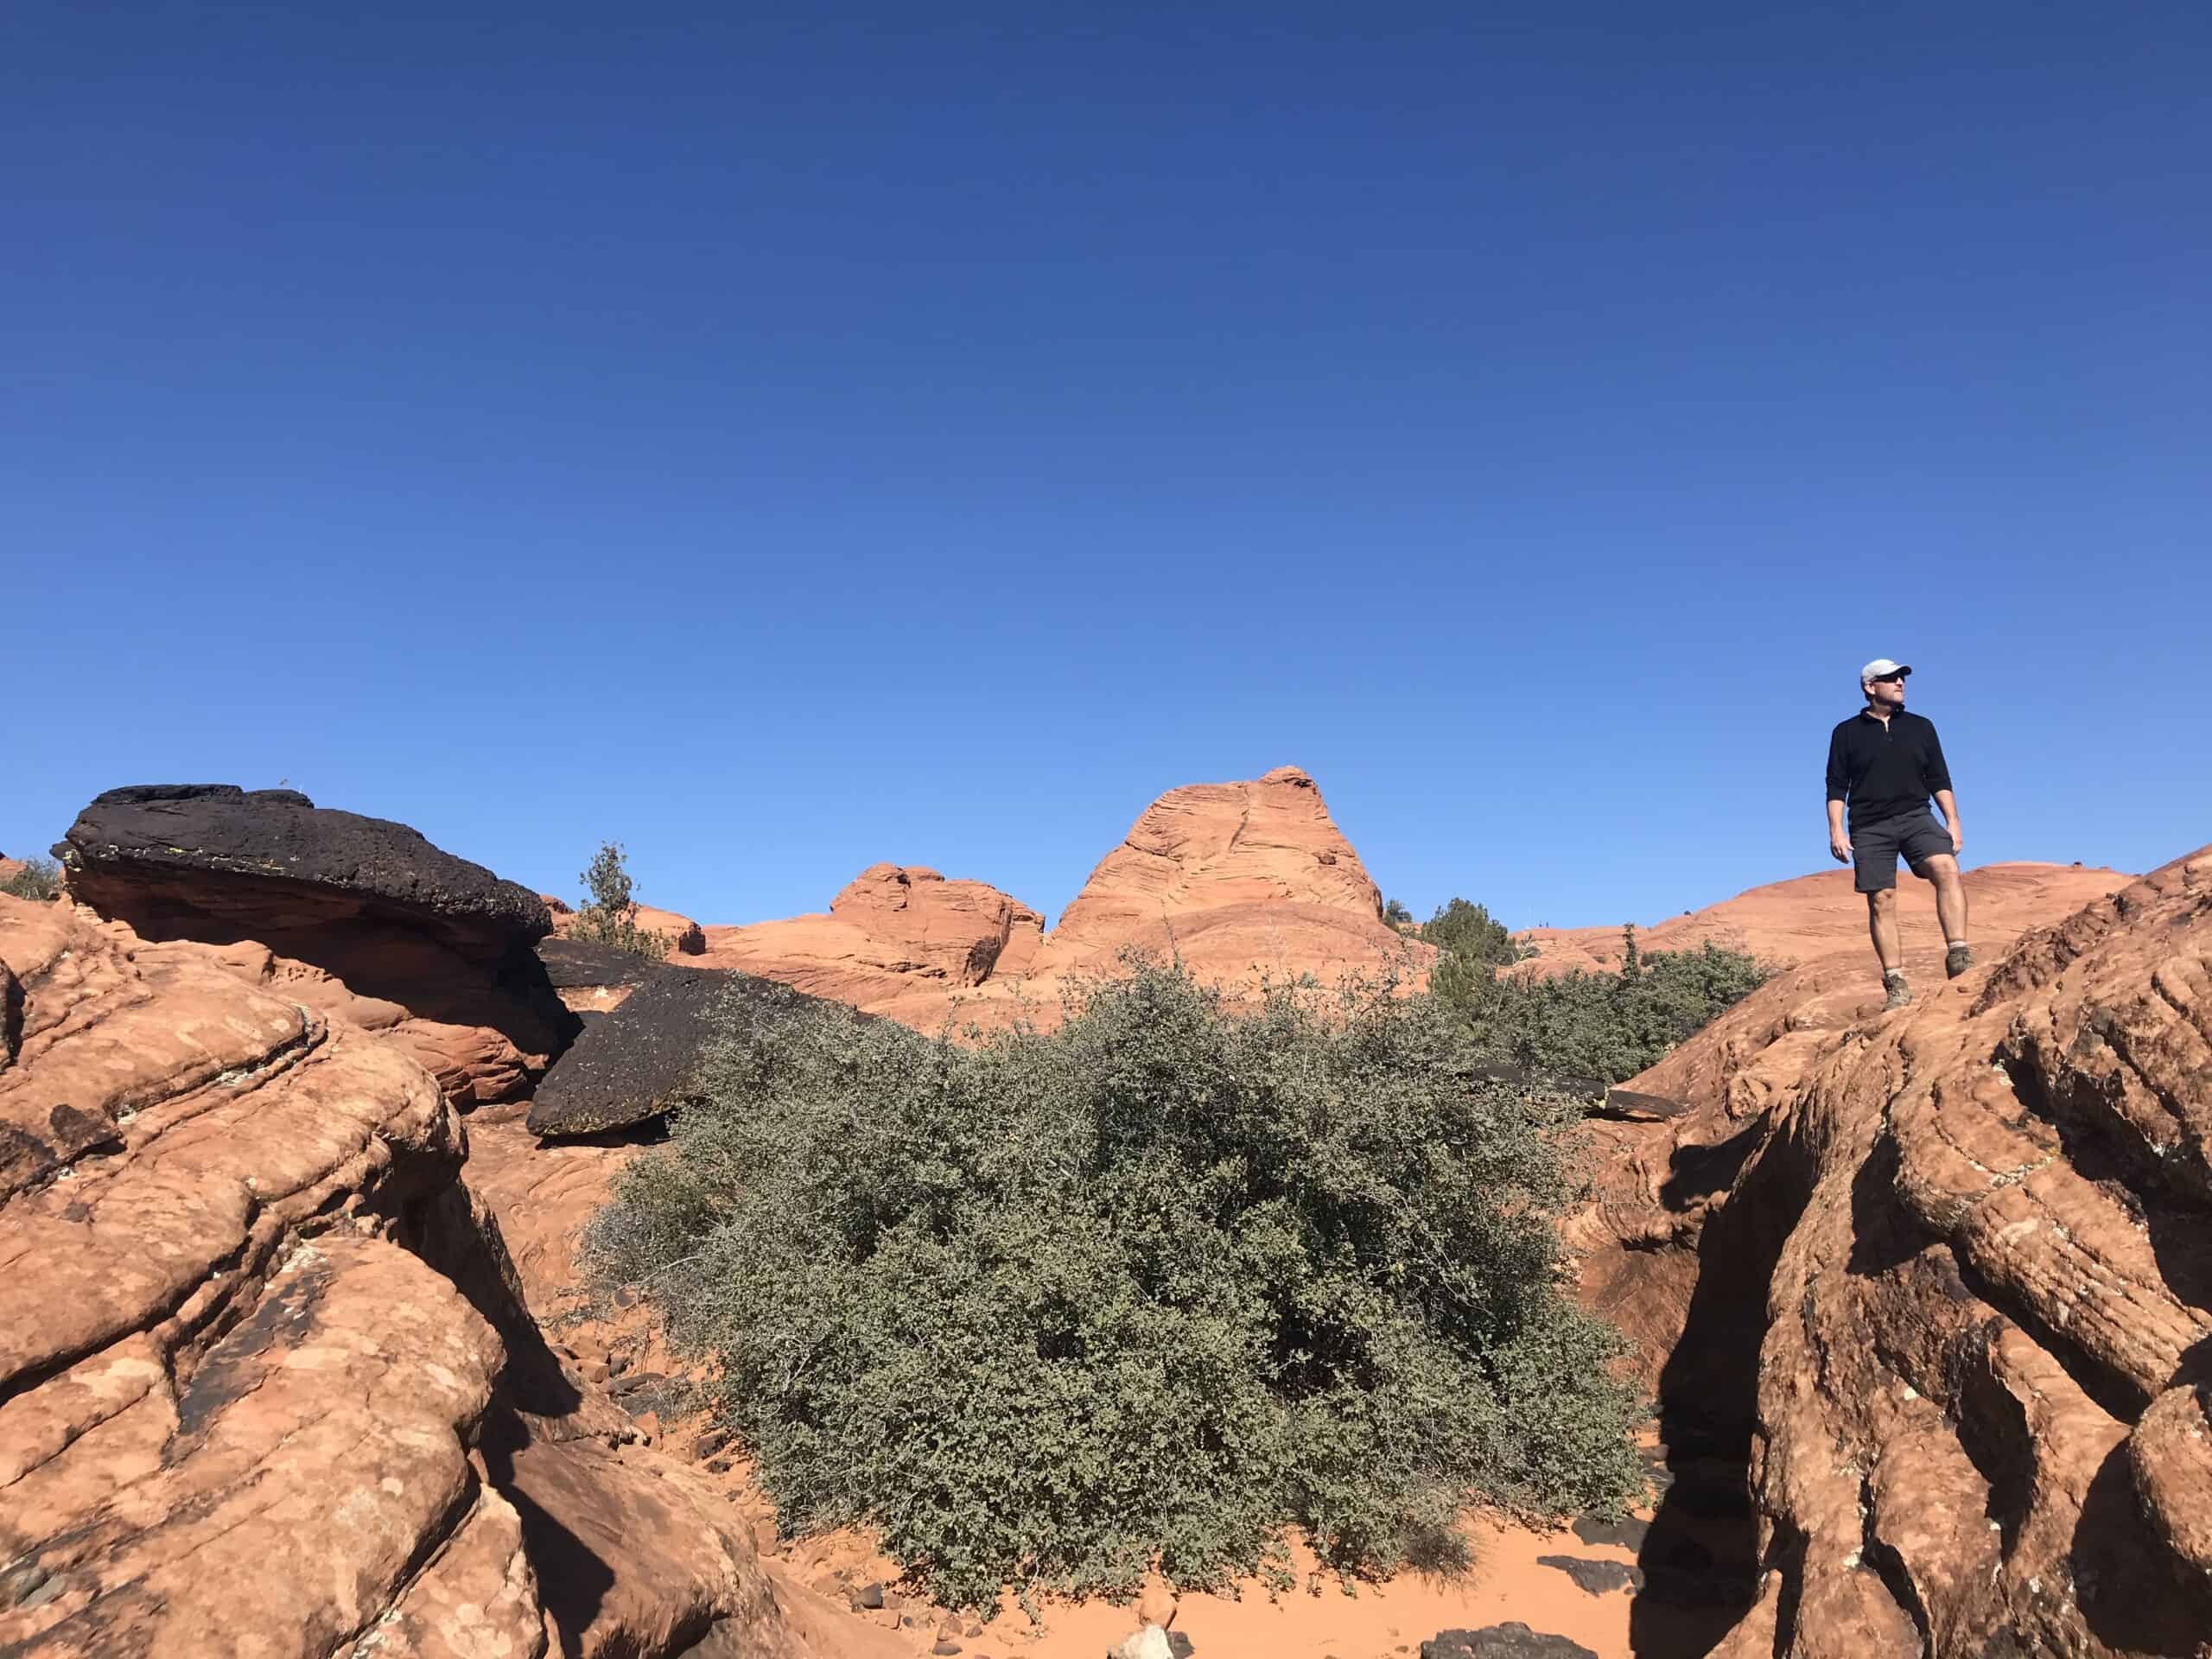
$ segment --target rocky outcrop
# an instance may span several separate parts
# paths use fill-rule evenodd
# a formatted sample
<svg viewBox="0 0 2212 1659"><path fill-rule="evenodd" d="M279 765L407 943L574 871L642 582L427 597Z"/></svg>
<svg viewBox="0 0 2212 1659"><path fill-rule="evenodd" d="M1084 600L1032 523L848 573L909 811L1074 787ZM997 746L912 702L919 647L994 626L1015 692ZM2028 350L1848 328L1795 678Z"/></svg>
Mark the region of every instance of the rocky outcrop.
<svg viewBox="0 0 2212 1659"><path fill-rule="evenodd" d="M1237 991L1310 974L1329 983L1349 973L1404 969L1418 978L1435 953L1382 924L1379 892L1329 814L1313 779L1296 767L1281 767L1254 781L1179 787L1157 798L1095 869L1054 930L1046 934L1039 913L980 881L947 880L932 869L873 865L840 893L827 915L706 931L706 964L747 970L931 1031L951 1022L996 1026L1020 1017L1047 1024L1059 1018L1063 991L1115 969L1124 950L1178 956L1196 976Z"/></svg>
<svg viewBox="0 0 2212 1659"><path fill-rule="evenodd" d="M1585 1287L1599 1306L1640 1314L1656 1358L1662 1424L1676 1474L1642 1551L1650 1605L1701 1601L1705 1638L1725 1655L2190 1654L2212 1626L2212 896L2210 848L2024 937L2000 960L1949 985L1926 973L1913 1006L1883 1014L1864 982L1815 963L1767 987L1634 1085L1682 1098L1688 1112L1659 1125L1606 1127L1647 1144L1600 1168L1601 1203L1586 1217ZM1669 1293L1671 1262L1688 1267L1686 1293Z"/></svg>
<svg viewBox="0 0 2212 1659"><path fill-rule="evenodd" d="M1846 950L1863 957L1867 949L1866 900L1853 890L1851 871L1835 869L1755 887L1715 905L1637 928L1639 949L1646 952L1694 950L1707 941L1781 967L1806 963ZM2131 877L2101 867L2007 861L1965 872L1976 939L1987 947L2126 886ZM1518 937L1536 953L1515 971L1531 974L1619 970L1624 944L1621 926L1539 928ZM1901 871L1897 901L1900 926L1908 940L1938 933L1932 887Z"/></svg>
<svg viewBox="0 0 2212 1659"><path fill-rule="evenodd" d="M707 927L703 963L776 979L810 995L833 998L873 1012L912 1009L918 1024L942 1015L957 998L998 976L1020 976L1031 969L1043 935L1040 913L981 880L949 880L934 869L879 863L863 871L834 897L829 912L737 927Z"/></svg>
<svg viewBox="0 0 2212 1659"><path fill-rule="evenodd" d="M73 898L150 940L263 947L264 978L284 995L365 1028L386 1033L434 1072L448 1098L464 1106L506 1098L527 1089L574 1037L578 1024L559 1001L531 947L550 931L550 918L534 893L435 847L407 825L314 806L306 796L287 790L245 791L232 785L144 785L108 791L86 806L57 848Z"/></svg>
<svg viewBox="0 0 2212 1659"><path fill-rule="evenodd" d="M647 1121L694 1099L707 1044L716 1038L741 1038L788 1016L801 1006L820 1002L776 982L728 971L663 966L610 1013L596 1020L547 1077L531 1103L526 1123L534 1133L550 1137L595 1134Z"/></svg>
<svg viewBox="0 0 2212 1659"><path fill-rule="evenodd" d="M145 940L66 909L0 898L0 974L12 1014L0 1037L0 1649L27 1656L332 1655L659 1656L714 1633L735 1654L826 1654L804 1601L764 1574L747 1538L687 1473L635 1441L626 1420L543 1344L487 1215L460 1180L466 1132L429 1074L399 1048L257 983L219 949Z"/></svg>

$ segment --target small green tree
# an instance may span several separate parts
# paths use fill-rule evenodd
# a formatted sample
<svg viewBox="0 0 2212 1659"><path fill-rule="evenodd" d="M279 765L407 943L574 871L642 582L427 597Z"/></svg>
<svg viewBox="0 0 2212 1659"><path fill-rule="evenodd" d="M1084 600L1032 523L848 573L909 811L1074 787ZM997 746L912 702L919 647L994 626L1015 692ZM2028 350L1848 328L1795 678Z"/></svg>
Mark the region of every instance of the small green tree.
<svg viewBox="0 0 2212 1659"><path fill-rule="evenodd" d="M1438 909L1421 931L1422 940L1470 962L1504 967L1520 960L1526 953L1502 924L1491 918L1484 906L1455 897Z"/></svg>
<svg viewBox="0 0 2212 1659"><path fill-rule="evenodd" d="M1401 901L1394 898L1387 900L1382 910L1382 919L1387 925L1395 928L1411 925L1413 918L1411 912Z"/></svg>
<svg viewBox="0 0 2212 1659"><path fill-rule="evenodd" d="M16 898L38 901L50 901L60 893L60 867L51 860L33 857L22 861L22 867L0 882L0 893Z"/></svg>
<svg viewBox="0 0 2212 1659"><path fill-rule="evenodd" d="M667 936L639 927L635 920L639 907L626 868L625 850L620 842L603 842L580 879L590 898L576 912L568 934L572 938L606 944L657 960L667 956L672 943Z"/></svg>

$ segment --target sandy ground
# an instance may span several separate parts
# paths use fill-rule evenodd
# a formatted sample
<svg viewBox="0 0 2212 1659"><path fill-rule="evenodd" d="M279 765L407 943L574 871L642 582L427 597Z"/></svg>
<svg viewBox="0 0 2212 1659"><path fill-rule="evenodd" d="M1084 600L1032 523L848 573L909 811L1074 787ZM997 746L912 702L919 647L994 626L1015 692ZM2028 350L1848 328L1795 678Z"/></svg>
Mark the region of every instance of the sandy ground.
<svg viewBox="0 0 2212 1659"><path fill-rule="evenodd" d="M1376 1659L1414 1652L1440 1630L1518 1621L1535 1630L1566 1636L1604 1659L1628 1659L1630 1597L1624 1589L1592 1594L1537 1558L1549 1554L1632 1565L1629 1548L1580 1541L1570 1530L1544 1535L1471 1516L1478 1560L1466 1574L1448 1581L1413 1573L1347 1588L1330 1579L1307 1579L1312 1558L1294 1551L1301 1588L1274 1598L1255 1580L1236 1597L1192 1594L1181 1599L1173 1626L1203 1659ZM638 1149L626 1144L540 1143L522 1127L519 1109L510 1106L471 1116L468 1180L491 1204L539 1320L589 1376L620 1387L640 1376L680 1374L683 1368L662 1346L646 1308L593 1306L584 1295L575 1262L575 1233L604 1198L613 1175ZM791 1541L776 1534L772 1510L741 1459L700 1440L710 1425L696 1415L666 1420L648 1410L634 1419L642 1434L675 1453L696 1458L724 1488L737 1522L753 1531L775 1577L841 1602L869 1584L887 1584L887 1607L848 1614L910 1634L917 1655L947 1639L971 1659L1096 1659L1137 1627L1135 1608L1096 1600L1045 1603L1041 1628L1010 1605L985 1625L899 1594L896 1566L863 1536L849 1533Z"/></svg>

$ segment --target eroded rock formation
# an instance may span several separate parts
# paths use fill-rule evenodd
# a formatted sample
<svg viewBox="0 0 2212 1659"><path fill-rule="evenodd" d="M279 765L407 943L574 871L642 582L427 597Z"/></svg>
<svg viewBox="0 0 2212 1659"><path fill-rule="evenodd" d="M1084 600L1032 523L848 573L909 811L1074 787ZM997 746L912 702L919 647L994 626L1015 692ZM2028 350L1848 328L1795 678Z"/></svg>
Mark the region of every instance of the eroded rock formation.
<svg viewBox="0 0 2212 1659"><path fill-rule="evenodd" d="M838 999L872 1012L912 1011L914 1023L925 1023L995 976L1024 975L1033 964L1043 936L1040 914L983 881L948 880L933 869L878 863L861 872L833 898L829 912L737 927L706 927L704 963L773 978L811 995Z"/></svg>
<svg viewBox="0 0 2212 1659"><path fill-rule="evenodd" d="M1178 954L1196 976L1235 989L1311 973L1331 983L1344 974L1408 964L1417 975L1434 953L1382 924L1380 894L1306 772L1282 766L1256 780L1174 788L1154 801L1096 868L1051 933L1037 912L981 881L948 881L933 870L876 864L838 894L828 915L705 931L709 965L741 969L931 1030L950 1019L994 1026L1021 1014L1046 1023L1058 1018L1062 990L1084 978L1111 973L1124 950Z"/></svg>
<svg viewBox="0 0 2212 1659"><path fill-rule="evenodd" d="M406 825L315 806L303 795L287 790L245 791L232 785L146 785L109 791L87 806L54 850L66 867L71 897L150 940L259 945L264 978L284 995L366 1029L386 1032L434 1072L448 1098L466 1106L509 1097L527 1089L574 1037L578 1024L556 995L531 947L551 930L550 918L536 894L437 848Z"/></svg>
<svg viewBox="0 0 2212 1659"><path fill-rule="evenodd" d="M2212 848L2025 935L2000 961L1949 985L1923 970L1913 1006L1882 1014L1858 962L1813 963L1773 982L1631 1086L1682 1099L1687 1114L1656 1125L1608 1125L1600 1202L1582 1221L1586 1293L1647 1339L1676 1478L1644 1542L1649 1637L1667 1604L1702 1603L1703 1637L1725 1655L2197 1654L2212 1628Z"/></svg>
<svg viewBox="0 0 2212 1659"><path fill-rule="evenodd" d="M152 942L60 907L0 903L0 1649L27 1656L332 1655L660 1656L716 1631L727 1652L747 1655L855 1651L855 1636L821 1642L808 1597L765 1576L751 1543L687 1472L634 1441L627 1421L543 1344L489 1217L461 1180L466 1131L432 1077L402 1049L258 982L232 951Z"/></svg>

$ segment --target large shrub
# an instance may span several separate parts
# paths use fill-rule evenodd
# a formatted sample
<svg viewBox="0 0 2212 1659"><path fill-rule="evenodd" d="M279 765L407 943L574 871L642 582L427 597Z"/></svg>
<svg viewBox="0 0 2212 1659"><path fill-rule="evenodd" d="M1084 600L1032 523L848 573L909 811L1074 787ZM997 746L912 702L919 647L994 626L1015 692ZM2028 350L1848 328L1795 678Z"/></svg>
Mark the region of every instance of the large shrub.
<svg viewBox="0 0 2212 1659"><path fill-rule="evenodd" d="M1750 956L1704 943L1697 950L1642 955L1630 928L1620 973L1574 971L1546 979L1496 973L1490 963L1452 954L1440 959L1430 981L1438 998L1462 1013L1475 1039L1486 1052L1519 1065L1560 1077L1612 1084L1635 1077L1765 981L1769 971Z"/></svg>
<svg viewBox="0 0 2212 1659"><path fill-rule="evenodd" d="M666 935L640 927L635 919L639 909L622 846L616 842L603 842L580 879L590 898L575 912L568 933L569 938L601 944L658 960L666 957L674 942Z"/></svg>
<svg viewBox="0 0 2212 1659"><path fill-rule="evenodd" d="M1477 1499L1541 1517L1621 1504L1638 1490L1629 1392L1608 1375L1620 1338L1567 1300L1553 1220L1571 1196L1564 1103L1484 1081L1466 1022L1433 998L1348 994L1339 1007L1280 988L1241 1013L1174 968L1137 963L1129 977L1098 986L1062 1026L955 1046L818 1007L721 1044L708 1063L704 1103L679 1115L669 1145L632 1165L588 1235L588 1257L606 1281L646 1280L681 1350L716 1358L715 1403L753 1448L782 1522L803 1530L867 1522L948 1604L988 1603L1004 1584L1124 1592L1154 1564L1183 1585L1218 1585L1259 1567L1281 1573L1282 1529L1303 1528L1325 1561L1353 1574L1460 1559L1455 1512Z"/></svg>

